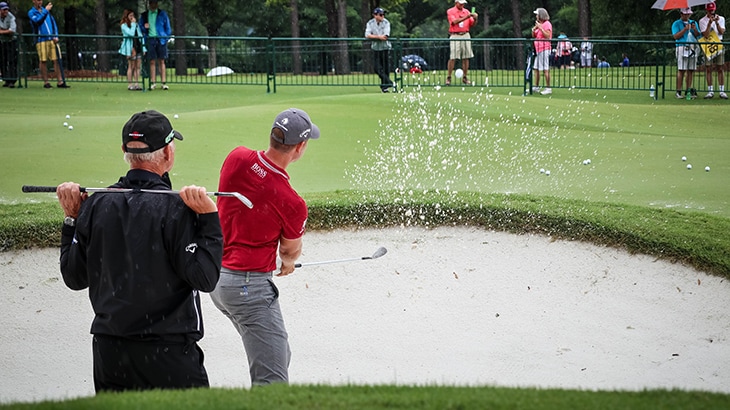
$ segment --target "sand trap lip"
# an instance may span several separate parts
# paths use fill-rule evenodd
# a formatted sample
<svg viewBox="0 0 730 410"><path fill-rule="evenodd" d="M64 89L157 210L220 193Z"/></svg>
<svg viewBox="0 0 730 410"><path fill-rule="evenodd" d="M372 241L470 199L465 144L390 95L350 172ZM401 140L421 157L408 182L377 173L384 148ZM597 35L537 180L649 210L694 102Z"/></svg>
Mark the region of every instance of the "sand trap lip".
<svg viewBox="0 0 730 410"><path fill-rule="evenodd" d="M292 383L418 384L530 386L586 389L590 390L676 388L730 393L730 304L722 303L730 292L730 281L651 257L578 242L555 241L545 236L518 235L461 227L441 227L433 229L413 228L366 229L357 231L309 232L305 237L303 262L364 256L383 245L389 253L376 260L303 267L287 278L277 278L293 354L290 374ZM31 401L93 395L89 328L92 316L86 293L68 290L59 278L56 248L0 253L0 273L4 279L0 342L5 352L0 359L0 402ZM206 366L213 386L249 387L247 366L239 336L204 294Z"/></svg>

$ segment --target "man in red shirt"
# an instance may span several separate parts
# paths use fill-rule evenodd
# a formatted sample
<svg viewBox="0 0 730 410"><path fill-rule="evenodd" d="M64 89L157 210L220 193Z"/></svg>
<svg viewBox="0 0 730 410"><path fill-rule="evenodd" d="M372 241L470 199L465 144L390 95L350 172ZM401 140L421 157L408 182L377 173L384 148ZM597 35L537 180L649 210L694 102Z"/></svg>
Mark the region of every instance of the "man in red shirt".
<svg viewBox="0 0 730 410"><path fill-rule="evenodd" d="M249 198L255 205L250 210L235 198L219 197L218 206L224 240L222 270L217 287L211 294L212 301L232 322L241 336L248 359L252 386L288 381L288 368L291 355L286 331L278 299L279 292L272 279L273 273L277 268L277 250L281 263L277 277L293 273L295 263L301 253L303 236L308 215L306 203L291 186L286 167L303 156L309 140L319 138L320 132L307 113L292 107L280 113L274 121L269 139L269 148L265 151L255 151L242 146L235 148L224 161L220 174L219 190L229 192L238 192Z"/></svg>
<svg viewBox="0 0 730 410"><path fill-rule="evenodd" d="M468 0L455 0L455 5L447 10L447 17L449 24L449 38L456 41L450 41L450 58L447 65L448 71L446 85L451 85L451 75L454 68L456 58L461 60L463 73L462 82L467 85L471 84L467 77L469 65L469 59L473 57L472 47L470 41L462 41L470 39L469 29L476 23L478 17L478 13L470 13L464 6Z"/></svg>

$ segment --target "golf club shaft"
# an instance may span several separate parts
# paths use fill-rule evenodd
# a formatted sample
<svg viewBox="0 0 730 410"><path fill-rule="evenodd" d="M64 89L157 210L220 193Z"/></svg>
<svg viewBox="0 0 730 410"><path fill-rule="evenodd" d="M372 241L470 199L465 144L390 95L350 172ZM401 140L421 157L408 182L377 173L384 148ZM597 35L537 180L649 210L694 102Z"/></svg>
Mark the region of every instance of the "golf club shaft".
<svg viewBox="0 0 730 410"><path fill-rule="evenodd" d="M303 267L307 266L316 265L328 264L348 262L355 261L363 260L372 259L371 257L362 257L360 258L355 258L343 259L323 261L303 263L299 263L295 264L295 268Z"/></svg>
<svg viewBox="0 0 730 410"><path fill-rule="evenodd" d="M138 189L122 188L101 188L79 187L81 192L92 193L119 193L138 192L160 194L179 194L179 191L169 190ZM252 203L248 198L237 192L208 192L209 195L224 197L233 197L237 198L247 206L250 208L254 207ZM29 193L45 193L56 192L56 186L44 186L22 185L22 192Z"/></svg>
<svg viewBox="0 0 730 410"><path fill-rule="evenodd" d="M333 260L315 262L303 263L299 263L295 264L295 268L307 266L337 263L356 261L365 260L370 260L378 258L386 254L387 250L383 247L381 247L371 256L366 256L358 258L352 258Z"/></svg>

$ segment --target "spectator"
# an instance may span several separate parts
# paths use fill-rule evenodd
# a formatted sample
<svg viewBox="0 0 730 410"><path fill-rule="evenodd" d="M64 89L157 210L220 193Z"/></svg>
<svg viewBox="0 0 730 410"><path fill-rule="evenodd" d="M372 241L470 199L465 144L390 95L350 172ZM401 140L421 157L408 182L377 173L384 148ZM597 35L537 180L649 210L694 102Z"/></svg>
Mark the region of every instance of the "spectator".
<svg viewBox="0 0 730 410"><path fill-rule="evenodd" d="M681 17L672 24L672 34L675 40L676 48L675 46L678 69L676 83L676 91L675 98L682 99L682 84L684 79L686 86L686 94L687 98L696 98L696 91L692 88L693 74L697 67L696 42L701 33L696 22L689 18L692 13L691 8L680 8Z"/></svg>
<svg viewBox="0 0 730 410"><path fill-rule="evenodd" d="M720 98L725 99L729 99L724 88L724 76L723 65L725 64L723 50L719 49L717 44L708 44L703 47L705 51L706 59L705 66L708 91L704 98L709 99L714 98L713 79L713 70L717 72L717 80ZM707 3L705 7L706 15L699 20L699 29L702 33L703 38L708 42L713 43L721 43L725 30L725 18L716 14L716 4L714 3Z"/></svg>
<svg viewBox="0 0 730 410"><path fill-rule="evenodd" d="M134 11L125 8L120 24L123 36L123 40L120 48L119 53L125 56L127 61L127 70L128 90L134 91L139 90L143 90L139 83L139 79L141 67L141 60L146 51L143 42L143 36L137 22Z"/></svg>
<svg viewBox="0 0 730 410"><path fill-rule="evenodd" d="M163 91L170 89L166 83L166 58L168 57L167 42L172 33L170 21L168 15L165 11L158 8L158 0L149 0L149 9L142 14L140 21L141 29L144 36L150 62L150 90L156 89L156 81L157 69L159 68Z"/></svg>
<svg viewBox="0 0 730 410"><path fill-rule="evenodd" d="M597 68L610 68L610 64L606 61L606 57L601 57L600 61L597 66Z"/></svg>
<svg viewBox="0 0 730 410"><path fill-rule="evenodd" d="M559 40L557 45L558 63L560 69L564 69L570 66L571 56L573 47L567 36L564 32L560 32L558 38Z"/></svg>
<svg viewBox="0 0 730 410"><path fill-rule="evenodd" d="M382 92L387 93L389 88L394 86L389 77L389 53L391 48L391 44L388 40L390 33L390 22L384 17L385 9L378 7L373 10L373 18L366 23L365 37L371 40L371 49L373 49L375 70L381 81L380 86Z"/></svg>
<svg viewBox="0 0 730 410"><path fill-rule="evenodd" d="M583 37L583 41L581 43L580 57L580 61L581 67L585 68L586 67L590 68L592 66L593 52L593 44L589 41L587 37Z"/></svg>
<svg viewBox="0 0 730 410"><path fill-rule="evenodd" d="M448 60L447 67L448 72L446 82L447 86L451 84L451 75L454 68L456 59L461 59L461 67L463 72L462 83L466 85L471 84L467 76L469 68L469 59L473 57L472 45L471 45L469 29L477 23L478 14L470 12L463 6L467 4L467 0L455 0L454 7L447 9L447 19L449 23L450 49L450 59Z"/></svg>
<svg viewBox="0 0 730 410"><path fill-rule="evenodd" d="M60 268L65 284L73 290L87 289L95 316L91 326L95 392L128 390L173 389L209 386L203 355L197 343L204 336L199 291L211 292L218 281L222 255L222 235L216 205L206 194L205 188L184 186L178 195L141 192L146 189L170 191L171 185L168 175L174 164L176 139L182 140L182 135L174 130L166 117L155 110L134 114L122 130L122 149L131 169L112 188L130 189L125 193L96 193L87 198L76 183L66 182L57 187L57 197L66 216L61 233Z"/></svg>
<svg viewBox="0 0 730 410"><path fill-rule="evenodd" d="M630 61L629 63L629 59L626 53L622 53L622 60L620 64L620 67L629 67Z"/></svg>
<svg viewBox="0 0 730 410"><path fill-rule="evenodd" d="M43 0L32 0L34 6L27 12L33 29L33 33L37 35L35 38L36 45L36 49L39 59L39 70L44 83L44 88L53 88L48 80L47 61L51 59L57 78L57 88L70 88L63 79L58 61L59 55L57 54L58 32L57 24L50 12L54 5L49 1L44 8L42 5Z"/></svg>
<svg viewBox="0 0 730 410"><path fill-rule="evenodd" d="M532 35L535 39L534 44L536 55L534 66L535 70L535 84L532 90L534 92L539 92L543 95L548 95L553 93L550 87L550 62L551 44L549 40L552 38L552 27L549 15L546 9L542 8L538 8L533 12L536 16L536 22L532 29ZM540 72L542 71L544 75L546 88L540 92Z"/></svg>
<svg viewBox="0 0 730 410"><path fill-rule="evenodd" d="M18 60L18 49L17 28L15 16L9 11L9 5L5 2L0 2L0 72L2 73L3 87L14 88L18 76L17 72Z"/></svg>
<svg viewBox="0 0 730 410"><path fill-rule="evenodd" d="M230 319L240 335L248 358L251 381L253 386L288 382L288 370L291 354L286 330L279 303L279 292L271 277L277 266L277 251L281 260L277 277L294 273L296 259L301 255L303 237L308 214L306 203L291 186L286 168L305 154L309 139L319 139L320 131L304 111L292 107L278 114L272 126L267 151L255 151L243 146L234 149L225 160L221 168L219 187L221 191L238 192L248 197L255 204L253 209L246 208L236 199L218 198L224 237L224 255L220 281L211 295L214 304Z"/></svg>

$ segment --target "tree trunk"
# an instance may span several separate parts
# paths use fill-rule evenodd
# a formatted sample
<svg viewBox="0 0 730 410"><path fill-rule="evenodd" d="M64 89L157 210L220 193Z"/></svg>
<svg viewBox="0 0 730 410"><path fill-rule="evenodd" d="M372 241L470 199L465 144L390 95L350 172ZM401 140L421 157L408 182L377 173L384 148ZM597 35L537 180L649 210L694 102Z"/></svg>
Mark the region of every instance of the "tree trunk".
<svg viewBox="0 0 730 410"><path fill-rule="evenodd" d="M343 40L337 42L335 57L335 68L337 74L350 74L351 72L349 61L348 42ZM337 37L343 39L348 37L347 26L347 0L337 0Z"/></svg>
<svg viewBox="0 0 730 410"><path fill-rule="evenodd" d="M484 65L485 69L487 72L491 70L492 67L491 62L490 43L485 42L483 43ZM483 24L483 28L486 33L490 26L490 17L488 8L485 6L482 13L481 17Z"/></svg>
<svg viewBox="0 0 730 410"><path fill-rule="evenodd" d="M65 39L66 47L66 59L63 60L64 68L66 70L78 70L80 66L77 56L79 49L76 39L67 38ZM68 34L70 35L77 34L76 13L76 8L72 6L64 7L64 32L61 34Z"/></svg>
<svg viewBox="0 0 730 410"><path fill-rule="evenodd" d="M106 53L105 51L110 50L108 39L104 37L107 33L105 5L104 0L96 0L94 9L95 29L95 33L99 36L97 39L97 49L99 52L97 70L102 72L106 72L110 71L111 64L110 63L110 53Z"/></svg>
<svg viewBox="0 0 730 410"><path fill-rule="evenodd" d="M362 69L363 73L374 73L374 67L373 54L371 48L371 42L367 38L363 44L363 56ZM362 34L364 37L364 32L367 22L372 18L371 13L373 9L370 0L361 0L360 13L362 20L362 25L363 29Z"/></svg>
<svg viewBox="0 0 730 410"><path fill-rule="evenodd" d="M580 38L587 37L592 37L591 13L590 0L577 0L578 14L578 28Z"/></svg>
<svg viewBox="0 0 730 410"><path fill-rule="evenodd" d="M173 18L172 22L173 26L173 33L179 36L185 36L186 32L186 28L184 11L183 0L174 0L173 5ZM174 43L176 53L175 58L175 71L177 75L187 75L187 66L186 47L185 40L177 37Z"/></svg>
<svg viewBox="0 0 730 410"><path fill-rule="evenodd" d="M514 38L523 38L521 27L521 23L520 2L517 0L512 0L511 5L512 16L513 26L513 34ZM517 68L521 70L525 68L526 59L524 43L520 42L514 46L516 47L515 51Z"/></svg>
<svg viewBox="0 0 730 410"><path fill-rule="evenodd" d="M291 16L290 14L291 26L291 31L293 40L292 43L292 70L294 75L301 75L303 72L300 46L300 42L298 39L300 36L299 19L298 0L290 0Z"/></svg>

